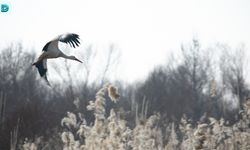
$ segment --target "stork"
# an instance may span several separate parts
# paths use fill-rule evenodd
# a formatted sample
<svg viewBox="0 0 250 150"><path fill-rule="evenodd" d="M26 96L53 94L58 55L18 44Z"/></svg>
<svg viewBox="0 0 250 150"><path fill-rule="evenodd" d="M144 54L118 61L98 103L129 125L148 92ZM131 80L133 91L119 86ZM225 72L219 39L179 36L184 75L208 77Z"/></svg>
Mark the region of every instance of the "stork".
<svg viewBox="0 0 250 150"><path fill-rule="evenodd" d="M66 33L68 34L63 34L58 36L50 41L43 47L42 52L38 58L37 61L32 64L32 66L35 65L41 77L43 77L49 86L50 86L50 84L47 78L47 59L51 59L55 58L62 57L66 59L74 60L79 62L82 63L82 61L81 61L74 56L69 56L65 54L59 49L58 44L60 42L62 42L68 44L72 47L74 48L80 44L79 39L79 35L72 33Z"/></svg>

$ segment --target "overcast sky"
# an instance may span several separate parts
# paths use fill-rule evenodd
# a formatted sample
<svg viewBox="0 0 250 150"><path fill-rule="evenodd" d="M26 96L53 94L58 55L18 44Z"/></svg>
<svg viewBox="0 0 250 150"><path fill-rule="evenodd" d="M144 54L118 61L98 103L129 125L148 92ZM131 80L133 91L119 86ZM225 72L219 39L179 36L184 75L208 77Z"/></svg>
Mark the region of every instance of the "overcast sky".
<svg viewBox="0 0 250 150"><path fill-rule="evenodd" d="M38 55L46 42L57 35L67 32L71 32L78 33L82 39L82 48L92 44L100 51L113 43L118 47L122 54L120 62L120 66L117 70L115 76L124 80L131 81L142 78L155 66L166 62L167 55L172 51L179 49L181 43L189 43L194 36L199 39L202 45L206 46L218 42L226 43L234 46L244 42L249 49L250 39L250 0L39 0L4 0L11 5L9 13L0 13L0 47L6 46L9 42L18 41L23 42L26 47L34 47ZM4 1L0 0L0 4Z"/></svg>

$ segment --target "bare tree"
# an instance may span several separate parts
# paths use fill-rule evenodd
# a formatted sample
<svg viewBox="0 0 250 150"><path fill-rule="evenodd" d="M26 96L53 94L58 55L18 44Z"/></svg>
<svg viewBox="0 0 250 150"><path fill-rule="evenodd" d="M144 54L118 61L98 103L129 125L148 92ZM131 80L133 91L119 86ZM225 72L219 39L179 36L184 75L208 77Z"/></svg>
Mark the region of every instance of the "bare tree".
<svg viewBox="0 0 250 150"><path fill-rule="evenodd" d="M86 87L87 86L89 82L89 78L92 70L93 61L95 60L97 53L97 51L93 49L93 46L91 45L87 47L85 51L86 52L85 54L84 65L83 63L84 67L84 70L85 74L83 78L84 78L84 87Z"/></svg>
<svg viewBox="0 0 250 150"><path fill-rule="evenodd" d="M103 72L100 74L101 78L101 85L103 85L106 79L109 72L110 71L118 65L120 57L120 52L117 48L116 49L114 44L113 43L112 46L111 44L107 53L107 55L105 59L105 62L103 64Z"/></svg>
<svg viewBox="0 0 250 150"><path fill-rule="evenodd" d="M240 104L240 108L242 108L242 105L247 98L249 94L249 89L246 87L248 86L245 80L248 77L246 76L247 70L246 71L247 66L246 65L248 60L246 58L245 48L242 46L235 50L234 50L228 46L224 45L220 45L220 47L223 51L223 56L222 54L221 59L220 66L222 79L224 90L230 90L233 94L237 96L239 101L238 103Z"/></svg>
<svg viewBox="0 0 250 150"><path fill-rule="evenodd" d="M149 113L153 114L153 111L158 111L165 114L166 112L170 116L172 116L173 120L180 118L184 113L193 118L198 119L204 113L204 109L207 98L209 94L204 92L207 87L209 80L209 76L210 60L208 56L209 55L205 55L206 51L202 49L198 41L193 39L193 43L188 47L182 46L181 48L182 52L178 59L179 59L180 63L175 63L177 60L173 58L168 62L175 62L172 64L167 64L166 66L162 67L155 68L153 72L149 76L145 82L140 87L137 92L137 99L142 100L144 96L149 102Z"/></svg>

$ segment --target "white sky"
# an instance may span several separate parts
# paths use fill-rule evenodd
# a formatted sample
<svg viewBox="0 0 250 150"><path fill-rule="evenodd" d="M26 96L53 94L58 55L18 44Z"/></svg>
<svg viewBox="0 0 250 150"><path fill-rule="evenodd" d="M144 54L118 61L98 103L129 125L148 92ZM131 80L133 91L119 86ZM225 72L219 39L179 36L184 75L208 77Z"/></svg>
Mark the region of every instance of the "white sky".
<svg viewBox="0 0 250 150"><path fill-rule="evenodd" d="M250 0L148 0L39 0L6 0L10 5L10 11L7 13L0 13L0 47L3 47L14 41L22 41L26 47L34 47L38 54L46 42L57 35L67 32L74 32L79 34L82 39L82 47L86 47L92 43L100 51L113 43L121 50L122 55L119 67L113 76L126 81L131 81L143 78L154 66L166 62L167 55L172 51L179 49L181 43L188 43L194 37L198 37L202 45L206 46L217 42L221 42L233 45L244 43L249 47L250 41Z"/></svg>

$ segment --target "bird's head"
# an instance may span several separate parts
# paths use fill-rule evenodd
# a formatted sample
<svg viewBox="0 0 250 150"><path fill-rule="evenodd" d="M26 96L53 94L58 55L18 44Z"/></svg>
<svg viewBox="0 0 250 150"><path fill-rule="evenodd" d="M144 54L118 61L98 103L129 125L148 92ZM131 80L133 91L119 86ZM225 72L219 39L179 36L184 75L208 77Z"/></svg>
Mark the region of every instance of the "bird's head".
<svg viewBox="0 0 250 150"><path fill-rule="evenodd" d="M81 63L83 62L81 61L74 56L70 56L72 60L75 60Z"/></svg>

